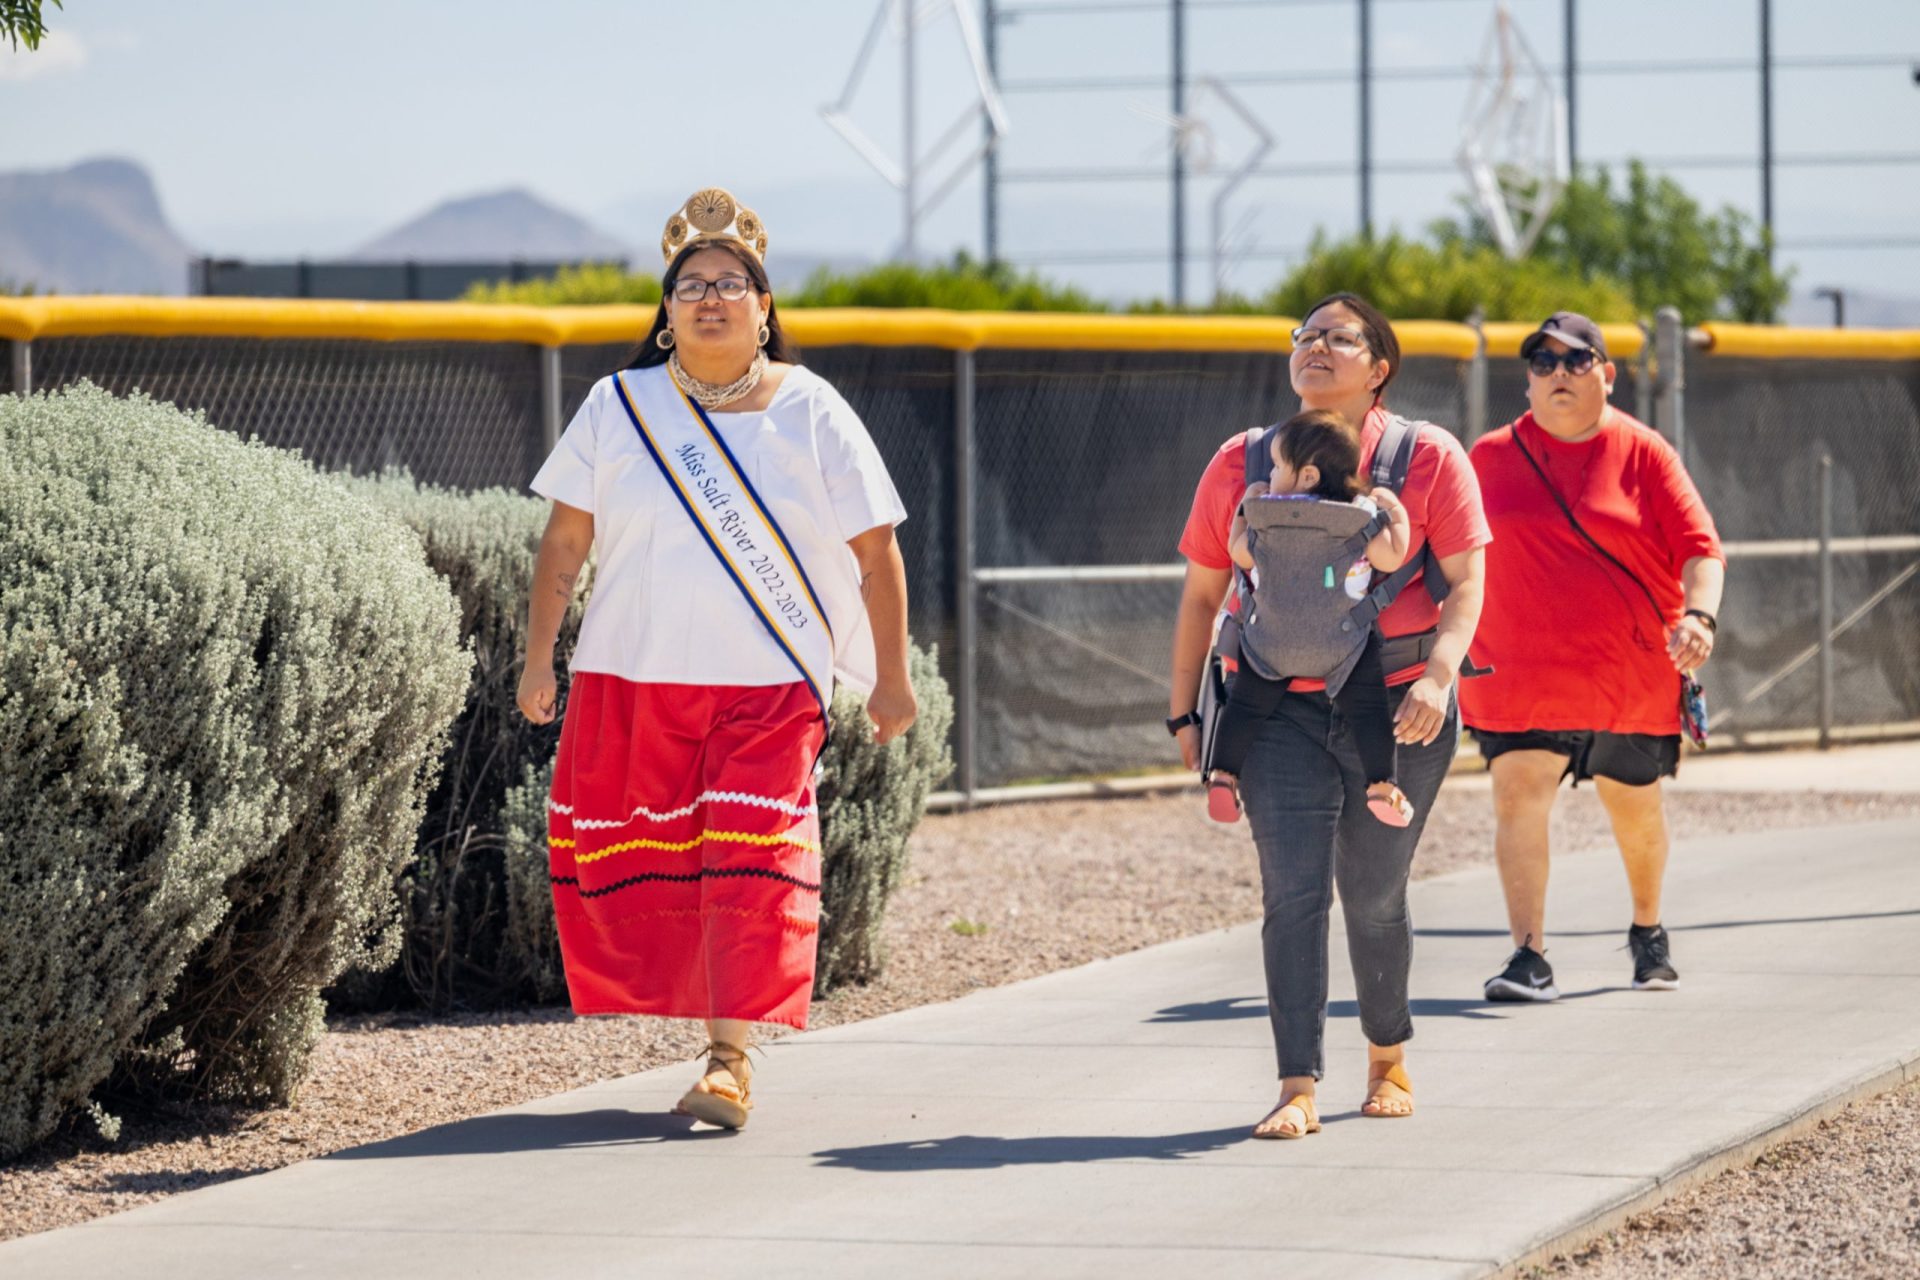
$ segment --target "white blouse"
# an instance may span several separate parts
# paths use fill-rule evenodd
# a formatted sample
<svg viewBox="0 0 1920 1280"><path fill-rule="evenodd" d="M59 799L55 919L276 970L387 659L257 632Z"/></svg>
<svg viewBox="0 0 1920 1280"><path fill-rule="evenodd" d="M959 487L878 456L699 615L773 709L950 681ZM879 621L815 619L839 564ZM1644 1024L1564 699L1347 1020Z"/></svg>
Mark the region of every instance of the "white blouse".
<svg viewBox="0 0 1920 1280"><path fill-rule="evenodd" d="M530 487L542 496L591 513L594 519L595 577L571 668L640 682L765 686L796 681L800 676L723 570L645 448L609 376L596 383ZM865 693L875 680L873 643L849 539L875 527L899 525L907 515L883 461L861 419L830 384L804 367L790 368L766 409L752 413L709 412L712 422L785 533L820 598L836 640L836 676Z"/></svg>

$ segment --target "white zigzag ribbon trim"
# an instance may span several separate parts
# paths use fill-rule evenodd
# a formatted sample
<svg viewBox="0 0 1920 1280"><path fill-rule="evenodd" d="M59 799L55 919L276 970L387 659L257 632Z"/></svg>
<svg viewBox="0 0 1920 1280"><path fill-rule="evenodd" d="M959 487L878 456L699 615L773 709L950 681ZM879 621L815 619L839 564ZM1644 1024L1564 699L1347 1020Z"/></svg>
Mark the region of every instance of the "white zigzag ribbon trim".
<svg viewBox="0 0 1920 1280"><path fill-rule="evenodd" d="M775 798L731 791L706 791L693 802L675 810L656 812L643 805L638 807L624 820L576 818L572 823L575 828L602 829L626 826L642 816L654 822L668 821L690 815L704 803L732 803L775 810L796 817L803 818L817 813L817 805L801 806ZM571 816L575 811L573 806L559 804L549 800L549 811Z"/></svg>

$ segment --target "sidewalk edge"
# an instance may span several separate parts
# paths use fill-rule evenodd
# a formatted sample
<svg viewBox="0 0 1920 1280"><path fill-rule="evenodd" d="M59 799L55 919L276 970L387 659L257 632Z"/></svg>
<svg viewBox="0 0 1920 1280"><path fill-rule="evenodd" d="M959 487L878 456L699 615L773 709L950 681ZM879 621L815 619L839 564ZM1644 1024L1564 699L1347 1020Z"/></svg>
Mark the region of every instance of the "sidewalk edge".
<svg viewBox="0 0 1920 1280"><path fill-rule="evenodd" d="M1895 1063L1815 1099L1777 1125L1704 1154L1679 1168L1656 1177L1652 1185L1529 1247L1524 1253L1483 1274L1490 1280L1523 1280L1531 1269L1544 1267L1557 1256L1570 1253L1663 1203L1731 1169L1744 1166L1772 1148L1802 1136L1851 1104L1884 1094L1920 1078L1920 1050L1913 1050Z"/></svg>

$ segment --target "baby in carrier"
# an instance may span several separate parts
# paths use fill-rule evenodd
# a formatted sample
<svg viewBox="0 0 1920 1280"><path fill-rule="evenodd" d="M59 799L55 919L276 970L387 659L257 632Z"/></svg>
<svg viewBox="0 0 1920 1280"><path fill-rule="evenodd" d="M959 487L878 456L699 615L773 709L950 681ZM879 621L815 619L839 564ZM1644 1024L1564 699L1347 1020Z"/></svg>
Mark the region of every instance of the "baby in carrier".
<svg viewBox="0 0 1920 1280"><path fill-rule="evenodd" d="M1395 747L1378 631L1348 617L1353 606L1366 598L1374 570L1389 574L1407 559L1411 535L1407 512L1391 489L1380 487L1365 495L1359 436L1340 415L1326 411L1308 411L1284 423L1273 436L1271 482L1249 484L1230 533L1229 555L1253 579L1253 600L1241 602L1240 655L1217 730L1208 785L1208 814L1219 822L1236 822L1242 812L1237 783L1255 734L1276 708L1290 677L1325 680L1329 694L1354 738L1367 777L1367 807L1383 823L1405 827L1415 812L1395 780Z"/></svg>

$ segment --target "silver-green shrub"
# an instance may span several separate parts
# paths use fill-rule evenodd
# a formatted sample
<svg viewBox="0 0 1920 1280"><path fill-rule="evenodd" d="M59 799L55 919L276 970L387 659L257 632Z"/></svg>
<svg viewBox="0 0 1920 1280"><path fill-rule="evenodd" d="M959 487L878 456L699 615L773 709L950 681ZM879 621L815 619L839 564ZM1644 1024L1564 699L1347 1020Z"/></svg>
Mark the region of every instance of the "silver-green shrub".
<svg viewBox="0 0 1920 1280"><path fill-rule="evenodd" d="M393 879L411 854L422 804L469 673L453 602L405 528L289 453L243 442L169 406L83 386L52 395L0 397L0 866L0 1152L20 1151L84 1104L115 1069L126 1082L284 1100L294 1090L320 1027L319 990L350 962L376 960L396 944Z"/></svg>
<svg viewBox="0 0 1920 1280"><path fill-rule="evenodd" d="M909 671L919 708L918 717L905 735L884 746L876 745L861 697L844 691L834 699L817 792L822 826L822 912L815 990L822 995L843 982L864 982L878 975L884 963L881 930L887 903L906 869L909 838L924 814L928 795L954 768L947 745L955 711L949 690L938 670L936 650L911 647Z"/></svg>
<svg viewBox="0 0 1920 1280"><path fill-rule="evenodd" d="M469 493L419 485L403 472L346 483L411 526L423 544L427 561L459 602L461 636L474 655L474 666L437 787L429 797L415 855L401 879L404 920L398 963L384 973L352 976L335 994L335 1007L489 1007L554 999L558 994L548 965L520 943L529 936L524 911L515 905L509 830L502 815L512 790L553 757L559 726L534 726L518 712L515 697L523 663L527 612L534 562L550 506L545 500L500 489ZM555 655L560 694L567 689L567 664L587 593L582 589L568 613ZM545 893L545 791L539 797L540 889Z"/></svg>

